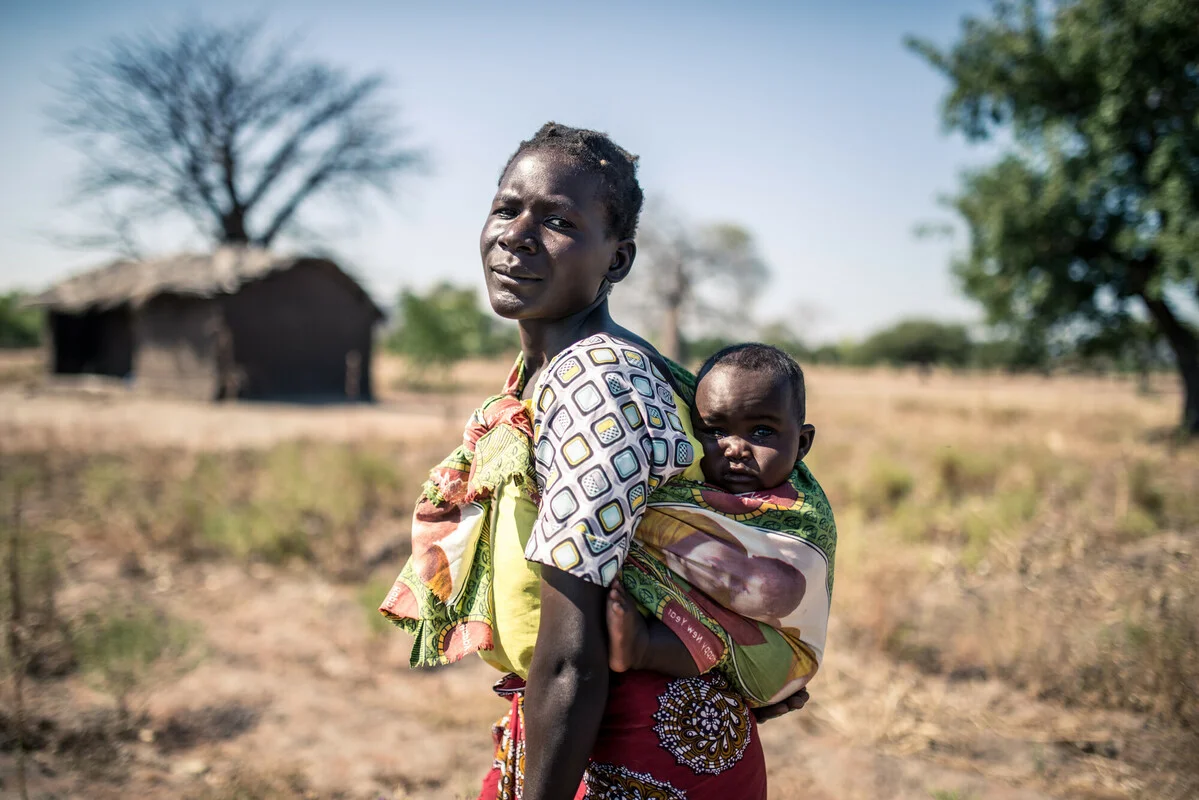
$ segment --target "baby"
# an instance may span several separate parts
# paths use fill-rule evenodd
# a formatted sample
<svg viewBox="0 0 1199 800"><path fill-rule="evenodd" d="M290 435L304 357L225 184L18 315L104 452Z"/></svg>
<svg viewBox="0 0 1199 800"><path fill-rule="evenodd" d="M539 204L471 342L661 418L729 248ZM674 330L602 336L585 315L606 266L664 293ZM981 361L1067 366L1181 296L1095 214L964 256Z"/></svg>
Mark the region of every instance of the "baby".
<svg viewBox="0 0 1199 800"><path fill-rule="evenodd" d="M815 428L805 422L805 387L802 369L789 355L772 346L750 343L725 348L708 359L698 372L693 419L696 434L703 447L702 468L706 483L731 494L741 495L772 490L787 482L797 462L804 458L814 442ZM751 555L740 548L726 546L708 536L700 534L683 538L667 549L680 559L672 559L672 568L694 585L724 587L710 599L737 615L778 626L778 621L797 608L806 590L803 574L794 566L779 559ZM644 619L618 577L610 587L607 606L610 669L618 672L645 669L676 677L694 677L699 671L689 650L673 632L658 619Z"/></svg>

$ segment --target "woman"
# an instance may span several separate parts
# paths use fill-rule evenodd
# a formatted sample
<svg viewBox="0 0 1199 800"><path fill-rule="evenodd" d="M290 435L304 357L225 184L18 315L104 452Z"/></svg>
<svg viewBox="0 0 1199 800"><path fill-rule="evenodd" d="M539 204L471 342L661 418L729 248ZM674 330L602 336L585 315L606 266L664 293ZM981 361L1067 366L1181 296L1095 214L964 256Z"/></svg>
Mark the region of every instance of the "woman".
<svg viewBox="0 0 1199 800"><path fill-rule="evenodd" d="M599 133L549 123L518 148L504 169L479 245L492 309L520 327L521 356L503 394L484 403L468 427L465 444L437 469L415 516L412 559L381 609L416 636L412 663L445 663L474 650L498 668L516 673L496 690L513 696L512 710L496 730L496 765L486 779L480 799L522 796L528 800L582 797L703 798L765 798L765 768L753 713L716 673L674 680L649 672L609 673L605 622L607 587L622 566L647 494L657 485L698 468L681 374L640 337L612 321L608 307L609 290L628 275L636 255L634 237L642 200L633 157ZM806 692L755 713L761 720L803 706ZM439 620L435 607L454 609L454 619ZM473 559L490 560L483 571Z"/></svg>

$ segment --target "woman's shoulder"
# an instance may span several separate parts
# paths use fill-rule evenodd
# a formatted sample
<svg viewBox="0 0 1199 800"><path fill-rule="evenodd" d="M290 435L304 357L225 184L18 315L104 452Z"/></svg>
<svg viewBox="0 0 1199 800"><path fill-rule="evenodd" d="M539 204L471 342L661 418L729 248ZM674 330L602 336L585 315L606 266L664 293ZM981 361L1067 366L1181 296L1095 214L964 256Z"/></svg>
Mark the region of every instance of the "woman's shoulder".
<svg viewBox="0 0 1199 800"><path fill-rule="evenodd" d="M638 375L653 382L666 384L689 402L694 392L694 377L687 370L662 356L648 343L634 335L602 332L581 339L563 350L553 359L541 378L542 382L552 376L561 381L581 373L599 370L606 374L619 375L630 381Z"/></svg>
<svg viewBox="0 0 1199 800"><path fill-rule="evenodd" d="M554 371L574 359L584 359L583 366L596 366L606 370L625 373L633 371L649 374L659 380L668 380L662 368L662 359L652 348L646 344L607 333L598 333L580 340L563 350L555 359L556 365Z"/></svg>
<svg viewBox="0 0 1199 800"><path fill-rule="evenodd" d="M656 354L635 342L607 333L598 333L582 339L563 350L552 360L540 377L535 395L539 398L539 406L544 406L546 397L564 389L572 393L586 386L586 392L600 392L618 399L627 394L630 400L644 402L658 400L674 407L673 395L676 391L668 369L659 359Z"/></svg>

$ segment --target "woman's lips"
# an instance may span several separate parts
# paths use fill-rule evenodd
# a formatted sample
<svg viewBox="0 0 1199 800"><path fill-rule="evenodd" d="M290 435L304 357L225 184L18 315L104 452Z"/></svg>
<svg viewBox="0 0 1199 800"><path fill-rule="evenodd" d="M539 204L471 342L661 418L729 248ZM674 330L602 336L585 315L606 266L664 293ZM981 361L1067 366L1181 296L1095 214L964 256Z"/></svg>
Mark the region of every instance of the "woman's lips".
<svg viewBox="0 0 1199 800"><path fill-rule="evenodd" d="M542 279L523 270L494 267L491 270L501 284L505 284L515 286L523 286L538 282Z"/></svg>

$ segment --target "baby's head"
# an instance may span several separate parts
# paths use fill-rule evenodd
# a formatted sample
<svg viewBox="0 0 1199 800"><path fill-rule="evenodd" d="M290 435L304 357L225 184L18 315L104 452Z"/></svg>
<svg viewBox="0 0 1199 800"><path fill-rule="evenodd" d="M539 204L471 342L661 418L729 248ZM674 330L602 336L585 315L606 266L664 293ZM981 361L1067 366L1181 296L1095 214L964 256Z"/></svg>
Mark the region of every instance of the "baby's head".
<svg viewBox="0 0 1199 800"><path fill-rule="evenodd" d="M805 423L806 401L803 372L798 363L778 348L757 343L728 346L710 357L699 370L694 410L696 432L703 446L704 455L701 464L707 482L734 493L745 493L775 488L787 480L795 464L807 454L814 440L815 428Z"/></svg>

